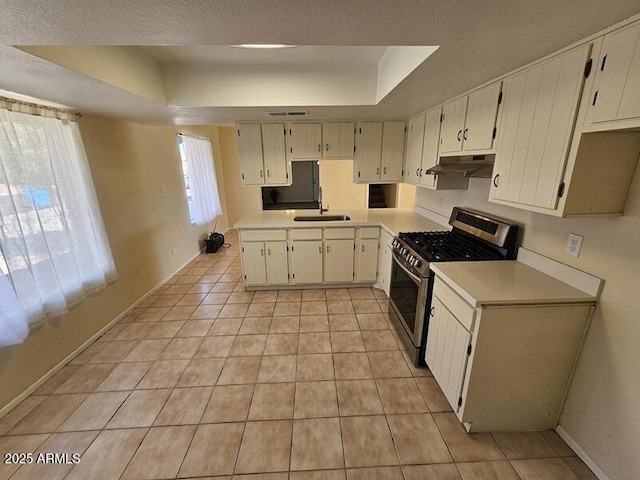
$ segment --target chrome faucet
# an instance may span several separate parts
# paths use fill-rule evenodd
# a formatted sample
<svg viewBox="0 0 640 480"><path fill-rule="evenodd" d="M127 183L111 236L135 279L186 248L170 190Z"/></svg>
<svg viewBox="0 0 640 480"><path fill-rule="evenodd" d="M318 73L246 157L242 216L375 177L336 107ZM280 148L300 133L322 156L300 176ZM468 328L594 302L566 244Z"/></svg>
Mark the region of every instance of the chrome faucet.
<svg viewBox="0 0 640 480"><path fill-rule="evenodd" d="M322 208L322 188L320 187L318 187L318 196L319 210L319 214L321 215L329 210L328 207L325 209Z"/></svg>

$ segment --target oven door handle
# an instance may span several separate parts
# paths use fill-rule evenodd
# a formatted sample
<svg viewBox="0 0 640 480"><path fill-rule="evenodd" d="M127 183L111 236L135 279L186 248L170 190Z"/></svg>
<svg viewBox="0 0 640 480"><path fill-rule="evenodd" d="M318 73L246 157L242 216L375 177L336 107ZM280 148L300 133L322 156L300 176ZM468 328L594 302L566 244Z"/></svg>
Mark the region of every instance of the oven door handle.
<svg viewBox="0 0 640 480"><path fill-rule="evenodd" d="M406 267L399 262L395 253L394 251L394 259L399 267L403 269L407 275L408 275L419 285L422 283L423 279L417 276L413 273L409 271Z"/></svg>

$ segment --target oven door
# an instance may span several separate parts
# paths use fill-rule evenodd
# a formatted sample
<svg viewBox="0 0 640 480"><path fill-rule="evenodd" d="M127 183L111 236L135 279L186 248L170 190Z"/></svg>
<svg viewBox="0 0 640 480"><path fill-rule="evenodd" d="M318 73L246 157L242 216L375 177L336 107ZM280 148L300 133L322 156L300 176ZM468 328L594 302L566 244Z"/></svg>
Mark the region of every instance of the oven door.
<svg viewBox="0 0 640 480"><path fill-rule="evenodd" d="M413 344L416 348L420 347L424 322L428 278L422 278L410 271L401 263L402 259L397 257L394 251L391 279L390 292L390 299L392 307L410 338Z"/></svg>

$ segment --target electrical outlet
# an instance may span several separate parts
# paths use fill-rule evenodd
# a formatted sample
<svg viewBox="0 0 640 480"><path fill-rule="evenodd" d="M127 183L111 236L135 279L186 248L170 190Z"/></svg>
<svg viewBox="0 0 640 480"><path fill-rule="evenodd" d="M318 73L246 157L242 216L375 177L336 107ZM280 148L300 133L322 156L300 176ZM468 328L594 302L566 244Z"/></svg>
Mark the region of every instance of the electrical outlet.
<svg viewBox="0 0 640 480"><path fill-rule="evenodd" d="M566 253L572 256L577 257L579 256L583 240L583 236L575 234L570 234L568 240L566 248Z"/></svg>

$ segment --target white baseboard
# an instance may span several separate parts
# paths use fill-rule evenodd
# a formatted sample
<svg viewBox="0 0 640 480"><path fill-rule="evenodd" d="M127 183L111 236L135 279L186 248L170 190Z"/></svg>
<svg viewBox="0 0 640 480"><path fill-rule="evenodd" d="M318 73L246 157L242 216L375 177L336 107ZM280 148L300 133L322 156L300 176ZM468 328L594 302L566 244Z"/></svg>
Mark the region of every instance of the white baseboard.
<svg viewBox="0 0 640 480"><path fill-rule="evenodd" d="M168 276L153 287L141 297L77 348L24 391L10 402L0 409L0 418L3 417L41 386L65 366L103 335L142 302L164 284L172 277L202 253L199 252Z"/></svg>
<svg viewBox="0 0 640 480"><path fill-rule="evenodd" d="M610 480L609 478L598 466L586 453L568 433L559 425L554 429L558 434L570 447L577 455L593 472L599 480Z"/></svg>

